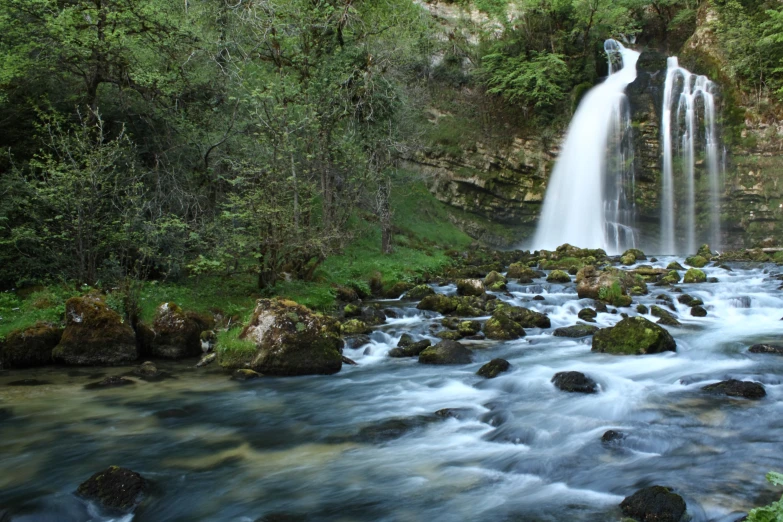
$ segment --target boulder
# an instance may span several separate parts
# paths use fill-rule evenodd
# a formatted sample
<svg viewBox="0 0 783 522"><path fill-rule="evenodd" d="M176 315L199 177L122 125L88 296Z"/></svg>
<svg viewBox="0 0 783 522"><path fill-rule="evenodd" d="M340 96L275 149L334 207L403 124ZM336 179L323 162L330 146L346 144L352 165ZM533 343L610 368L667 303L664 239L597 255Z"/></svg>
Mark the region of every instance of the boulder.
<svg viewBox="0 0 783 522"><path fill-rule="evenodd" d="M597 311L589 307L581 309L578 313L578 318L584 321L589 322L595 322L595 318L597 317Z"/></svg>
<svg viewBox="0 0 783 522"><path fill-rule="evenodd" d="M597 270L594 266L586 266L578 272L576 277L578 298L590 298L603 301L614 306L629 306L632 300L630 294L641 295L648 293L646 284L641 276L634 276L629 273L619 269L610 267L602 271Z"/></svg>
<svg viewBox="0 0 783 522"><path fill-rule="evenodd" d="M569 274L561 270L554 270L547 276L546 281L552 283L567 283L571 282L571 278Z"/></svg>
<svg viewBox="0 0 783 522"><path fill-rule="evenodd" d="M676 343L669 332L662 327L642 317L638 316L623 319L613 327L601 329L594 334L591 351L619 355L637 355L661 353L667 351L676 351Z"/></svg>
<svg viewBox="0 0 783 522"><path fill-rule="evenodd" d="M514 321L524 328L551 328L551 321L547 315L527 308L514 306L501 302L495 304L491 304L486 308L494 313L499 312L503 312Z"/></svg>
<svg viewBox="0 0 783 522"><path fill-rule="evenodd" d="M394 299L398 298L408 291L415 287L414 283L404 282L397 282L390 287L385 293L386 298Z"/></svg>
<svg viewBox="0 0 783 522"><path fill-rule="evenodd" d="M370 337L365 334L358 334L356 335L350 335L343 338L346 346L351 349L356 349L360 347L370 343L371 341Z"/></svg>
<svg viewBox="0 0 783 522"><path fill-rule="evenodd" d="M685 263L690 266L697 268L703 268L709 261L703 257L699 255L695 255L697 256L692 256L685 259Z"/></svg>
<svg viewBox="0 0 783 522"><path fill-rule="evenodd" d="M386 322L386 314L376 305L372 306L368 306L362 307L361 311L361 315L359 317L366 325L371 326L375 326L383 324Z"/></svg>
<svg viewBox="0 0 783 522"><path fill-rule="evenodd" d="M488 339L499 340L508 340L517 339L525 336L525 332L522 326L516 322L504 311L496 311L492 316L484 325L484 334Z"/></svg>
<svg viewBox="0 0 783 522"><path fill-rule="evenodd" d="M426 349L432 345L431 340L425 339L420 341L407 343L403 345L398 343L398 347L389 351L388 355L393 358L412 357L417 357Z"/></svg>
<svg viewBox="0 0 783 522"><path fill-rule="evenodd" d="M158 369L154 363L150 361L145 361L139 366L133 372L140 376L149 377L155 377L160 373Z"/></svg>
<svg viewBox="0 0 783 522"><path fill-rule="evenodd" d="M460 302L457 298L446 296L442 294L433 294L423 297L417 306L417 309L435 311L445 315L455 311Z"/></svg>
<svg viewBox="0 0 783 522"><path fill-rule="evenodd" d="M512 263L509 267L506 276L509 279L517 279L519 283L525 284L532 282L534 278L540 277L539 272L521 263Z"/></svg>
<svg viewBox="0 0 783 522"><path fill-rule="evenodd" d="M681 324L674 315L667 311L656 305L652 305L650 309L650 314L660 319L656 323L669 326L681 326Z"/></svg>
<svg viewBox="0 0 783 522"><path fill-rule="evenodd" d="M662 277L661 276L660 282L666 285L671 285L675 284L679 282L681 278L679 274L676 270L672 270Z"/></svg>
<svg viewBox="0 0 783 522"><path fill-rule="evenodd" d="M628 266L629 265L633 265L637 260L635 256L631 253L629 254L623 254L620 259L621 264Z"/></svg>
<svg viewBox="0 0 783 522"><path fill-rule="evenodd" d="M758 400L766 396L766 392L764 386L758 382L746 381L742 381L731 379L703 387L702 390L715 394L721 394L733 397L741 397L754 400Z"/></svg>
<svg viewBox="0 0 783 522"><path fill-rule="evenodd" d="M667 270L685 270L685 268L679 263L675 261L673 261L667 265Z"/></svg>
<svg viewBox="0 0 783 522"><path fill-rule="evenodd" d="M448 340L459 340L465 337L461 333L455 330L443 330L436 333L435 336L441 339Z"/></svg>
<svg viewBox="0 0 783 522"><path fill-rule="evenodd" d="M427 348L419 354L419 363L426 364L443 365L464 364L468 364L472 362L472 352L457 341L443 340L437 344Z"/></svg>
<svg viewBox="0 0 783 522"><path fill-rule="evenodd" d="M621 255L623 256L632 255L636 261L646 261L647 257L641 249L632 248L627 250Z"/></svg>
<svg viewBox="0 0 783 522"><path fill-rule="evenodd" d="M596 382L582 373L574 371L568 371L566 372L559 372L554 375L551 381L557 388L567 392L592 394L598 392Z"/></svg>
<svg viewBox="0 0 783 522"><path fill-rule="evenodd" d="M705 317L708 315L706 309L702 306L697 305L692 307L690 312L691 316L696 317Z"/></svg>
<svg viewBox="0 0 783 522"><path fill-rule="evenodd" d="M457 330L462 336L466 337L475 335L481 331L481 322L474 320L469 320L465 321L461 321L458 326Z"/></svg>
<svg viewBox="0 0 783 522"><path fill-rule="evenodd" d="M601 439L602 443L606 444L610 444L615 443L625 438L625 435L621 432L613 430L608 430L602 435Z"/></svg>
<svg viewBox="0 0 783 522"><path fill-rule="evenodd" d="M500 374L509 370L510 368L510 363L504 359L496 358L483 365L477 372L477 375L490 379L490 378L494 378Z"/></svg>
<svg viewBox="0 0 783 522"><path fill-rule="evenodd" d="M66 301L66 326L59 343L52 351L52 356L55 361L70 365L117 365L130 363L138 358L135 334L132 328L124 322L118 313L108 307L100 297L92 295L81 297L75 297Z"/></svg>
<svg viewBox="0 0 783 522"><path fill-rule="evenodd" d="M52 351L60 342L63 333L63 329L49 323L39 322L32 326L11 332L4 341L0 341L0 368L11 369L43 366L52 363Z"/></svg>
<svg viewBox="0 0 783 522"><path fill-rule="evenodd" d="M204 325L191 316L187 315L176 303L167 302L162 304L157 308L154 322L152 328L155 333L151 350L153 356L174 359L198 356L202 354L200 334Z"/></svg>
<svg viewBox="0 0 783 522"><path fill-rule="evenodd" d="M597 326L584 324L577 324L572 326L557 328L552 335L559 337L576 338L586 337L595 334L599 329Z"/></svg>
<svg viewBox="0 0 783 522"><path fill-rule="evenodd" d="M683 294L677 297L677 301L682 304L691 307L704 304L702 300L698 298L695 298L687 294Z"/></svg>
<svg viewBox="0 0 783 522"><path fill-rule="evenodd" d="M636 308L637 313L641 314L645 314L649 313L649 311L648 307L642 304L638 304Z"/></svg>
<svg viewBox="0 0 783 522"><path fill-rule="evenodd" d="M343 309L343 313L344 317L349 318L357 317L361 315L362 311L360 306L356 304L350 303L345 305Z"/></svg>
<svg viewBox="0 0 783 522"><path fill-rule="evenodd" d="M342 344L335 321L328 317L316 314L307 308L292 301L261 299L257 304L251 319L240 335L240 339L253 342L256 346L256 351L251 353L244 361L238 358L232 362L266 375L285 375L330 374L338 372L342 366L342 359L340 351Z"/></svg>
<svg viewBox="0 0 783 522"><path fill-rule="evenodd" d="M413 300L420 300L427 296L436 294L433 288L425 284L421 284L423 285L418 285L409 290L404 294L403 298Z"/></svg>
<svg viewBox="0 0 783 522"><path fill-rule="evenodd" d="M340 330L343 335L355 335L368 334L372 332L372 328L368 326L365 322L359 319L350 319L344 323L340 326Z"/></svg>
<svg viewBox="0 0 783 522"><path fill-rule="evenodd" d="M680 495L673 493L671 489L663 486L652 486L640 490L623 500L620 505L622 511L624 515L640 522L679 522L686 511L686 504Z"/></svg>
<svg viewBox="0 0 783 522"><path fill-rule="evenodd" d="M141 475L128 469L115 466L111 466L106 470L96 473L78 487L76 493L84 498L95 502L105 508L129 512L136 508L141 502L148 488L147 482Z"/></svg>
<svg viewBox="0 0 783 522"><path fill-rule="evenodd" d="M687 270L683 279L683 283L689 284L692 283L703 283L707 281L706 273L701 270L696 268L691 268Z"/></svg>
<svg viewBox="0 0 783 522"><path fill-rule="evenodd" d="M456 282L457 288L457 294L461 296L479 296L485 293L484 283L478 279L461 279Z"/></svg>
<svg viewBox="0 0 783 522"><path fill-rule="evenodd" d="M490 287L497 283L507 283L506 277L496 271L492 271L485 277L483 283L485 287Z"/></svg>
<svg viewBox="0 0 783 522"><path fill-rule="evenodd" d="M765 344L756 344L752 346L747 350L751 353L764 354L768 354L783 355L783 345Z"/></svg>

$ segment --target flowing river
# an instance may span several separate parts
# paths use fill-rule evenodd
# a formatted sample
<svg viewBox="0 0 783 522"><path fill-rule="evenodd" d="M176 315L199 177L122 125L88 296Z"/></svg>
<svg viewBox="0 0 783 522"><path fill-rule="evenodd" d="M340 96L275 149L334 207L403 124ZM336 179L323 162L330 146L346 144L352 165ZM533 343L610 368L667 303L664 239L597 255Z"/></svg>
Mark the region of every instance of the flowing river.
<svg viewBox="0 0 783 522"><path fill-rule="evenodd" d="M503 342L478 341L465 343L475 351L473 365L429 366L386 356L405 332L418 338L432 335L440 315L417 310L414 302L384 301L401 315L374 331L371 344L344 354L360 363L331 376L262 379L239 383L217 368L195 369L191 363L157 363L172 376L156 383L136 379L135 385L105 390L84 389L87 383L130 372L131 368L86 369L54 368L0 372L0 520L26 521L236 521L277 520L381 521L619 521L619 501L643 486L668 485L684 497L694 521L734 521L740 513L780 495L763 481L766 471L783 469L782 356L746 353L752 343L779 341L783 332L783 299L777 266L704 268L720 282L678 286L704 302L708 317L694 318L670 290L650 286L650 295L634 300L650 306L661 293L672 295L682 327L667 327L677 341L677 353L625 357L591 353L590 338L575 340L551 336L554 328L576 324L578 311L594 302L577 298L574 284L509 284L510 297L499 294L501 299L549 314L552 329L530 329L522 340ZM113 463L137 471L154 484L153 491L135 515L113 518L72 494L82 481ZM766 387L767 396L759 402L706 394L699 388L726 378L759 381ZM601 390L593 396L563 392L550 383L553 374L563 370L579 370L597 381ZM490 381L474 375L479 367L496 356L509 360L511 370ZM609 327L621 319L619 314L599 313L596 324ZM626 433L626 438L608 445L600 437L610 429ZM661 258L654 266L664 267L675 258ZM449 416L432 415L443 408L454 409ZM435 289L447 293L456 291L450 286Z"/></svg>

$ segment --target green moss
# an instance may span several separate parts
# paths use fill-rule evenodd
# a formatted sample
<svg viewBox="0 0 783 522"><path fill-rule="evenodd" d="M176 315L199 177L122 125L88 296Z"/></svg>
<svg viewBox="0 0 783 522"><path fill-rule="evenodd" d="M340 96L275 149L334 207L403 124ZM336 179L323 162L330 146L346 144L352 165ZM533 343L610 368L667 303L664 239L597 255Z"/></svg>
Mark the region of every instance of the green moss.
<svg viewBox="0 0 783 522"><path fill-rule="evenodd" d="M692 283L701 283L706 282L706 275L703 271L696 268L692 268L687 270L683 279L683 282L687 284Z"/></svg>
<svg viewBox="0 0 783 522"><path fill-rule="evenodd" d="M693 267L697 268L701 268L705 266L709 261L703 257L699 255L695 255L697 256L692 256L685 259L685 263Z"/></svg>
<svg viewBox="0 0 783 522"><path fill-rule="evenodd" d="M546 278L547 282L562 283L566 283L571 281L569 274L561 270L553 270Z"/></svg>
<svg viewBox="0 0 783 522"><path fill-rule="evenodd" d="M669 333L660 326L642 317L623 318L616 326L599 330L593 337L592 351L609 353L617 355L632 355L649 354L676 350L676 343Z"/></svg>
<svg viewBox="0 0 783 522"><path fill-rule="evenodd" d="M517 339L525 336L524 330L520 324L514 321L504 311L494 313L490 319L484 324L484 334L488 339L499 340L508 340Z"/></svg>
<svg viewBox="0 0 783 522"><path fill-rule="evenodd" d="M217 357L218 364L222 367L227 368L241 368L250 363L257 353L256 343L238 338L241 332L241 328L234 328L229 330L218 332L215 350Z"/></svg>

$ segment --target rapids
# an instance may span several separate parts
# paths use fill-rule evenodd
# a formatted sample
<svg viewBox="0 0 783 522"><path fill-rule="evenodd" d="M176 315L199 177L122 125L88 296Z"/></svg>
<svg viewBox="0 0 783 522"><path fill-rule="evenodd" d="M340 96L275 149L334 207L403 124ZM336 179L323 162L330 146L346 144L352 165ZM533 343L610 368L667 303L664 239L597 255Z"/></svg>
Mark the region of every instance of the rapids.
<svg viewBox="0 0 783 522"><path fill-rule="evenodd" d="M685 498L694 522L736 520L736 514L780 495L764 484L764 472L783 469L782 356L747 354L749 344L778 340L783 332L783 293L767 268L734 268L734 272L711 266L704 270L721 282L681 286L685 292L702 299L709 316L693 319L674 293L651 286L651 294L634 300L650 306L661 292L673 296L682 328L668 328L677 341L678 353L627 357L591 353L588 341L552 337L554 328L576 324L578 311L593 301L577 299L573 284L511 284L505 300L550 314L552 329L529 329L524 339L505 342L471 342L475 363L459 366L424 366L413 360L386 357L403 332L430 339L438 314L416 310L415 303L392 299L383 303L401 314L373 332L371 344L344 354L360 363L332 376L268 378L238 384L217 368L195 369L187 363L157 363L173 377L159 382L136 381L134 386L105 390L85 390L84 385L110 375L129 373L131 368L88 369L52 368L0 372L0 520L6 508L12 521L253 521L272 513L306 516L306 520L350 521L470 521L474 520L579 521L620 520L619 501L644 485L670 485ZM113 517L72 495L79 483L111 464L129 467L154 483L154 491L133 517ZM700 387L729 377L762 381L769 395L760 402L706 395ZM594 395L567 394L549 383L556 371L580 370L598 382L601 391ZM361 429L395 419L425 419L398 437L357 437ZM496 356L511 361L512 370L489 381L474 375L480 366ZM618 445L602 445L601 435L610 428L628 434ZM614 325L621 315L601 312L598 326ZM457 408L457 417L430 419L434 411ZM13 385L24 378L49 382L36 386ZM661 258L654 266L665 267L673 258Z"/></svg>

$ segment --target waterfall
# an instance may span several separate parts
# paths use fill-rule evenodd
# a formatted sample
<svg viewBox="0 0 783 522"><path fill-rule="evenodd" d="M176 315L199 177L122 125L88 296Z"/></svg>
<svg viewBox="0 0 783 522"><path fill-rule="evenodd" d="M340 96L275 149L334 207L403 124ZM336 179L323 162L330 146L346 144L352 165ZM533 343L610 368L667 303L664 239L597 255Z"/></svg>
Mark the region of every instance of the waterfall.
<svg viewBox="0 0 783 522"><path fill-rule="evenodd" d="M540 220L533 243L534 249L553 249L564 243L604 248L608 252L617 253L635 245L633 198L633 148L631 144L631 129L630 112L624 90L636 77L636 63L640 53L625 48L615 40L606 40L605 47L609 62L609 75L604 82L592 88L581 101L569 126L561 153L556 163L547 188ZM616 61L621 61L621 68L616 70Z"/></svg>
<svg viewBox="0 0 783 522"><path fill-rule="evenodd" d="M700 125L704 127L703 153L705 157L709 183L710 222L708 239L713 248L719 248L720 232L720 173L715 116L714 84L705 76L693 74L678 65L677 57L669 57L667 63L667 72L664 87L661 133L663 148L662 198L661 213L661 253L695 253L697 245L696 230L696 150ZM675 185L674 145L679 147L680 168L684 190L677 191ZM675 206L675 192L683 194ZM677 228L677 217L681 218ZM677 242L681 237L685 242Z"/></svg>

